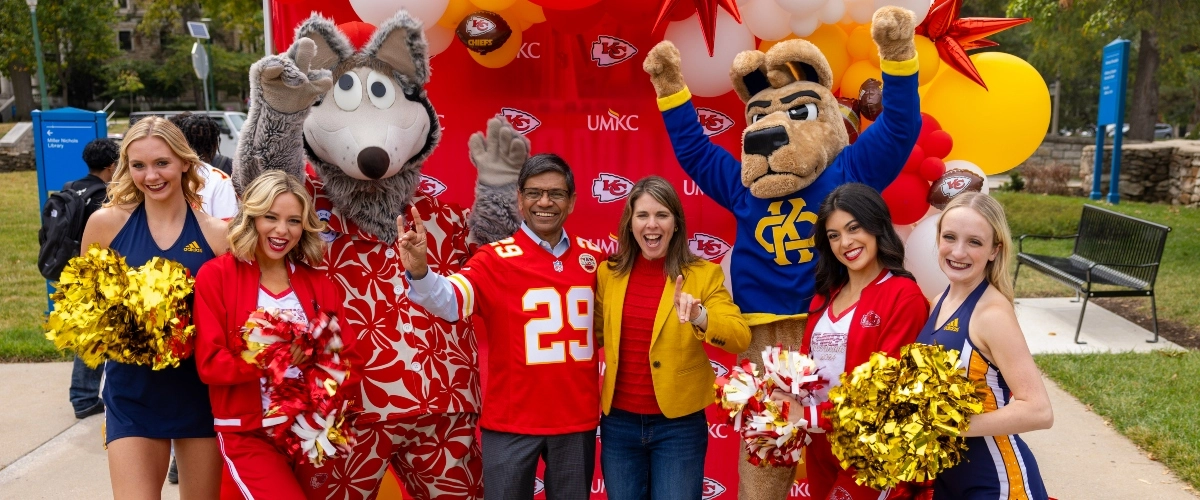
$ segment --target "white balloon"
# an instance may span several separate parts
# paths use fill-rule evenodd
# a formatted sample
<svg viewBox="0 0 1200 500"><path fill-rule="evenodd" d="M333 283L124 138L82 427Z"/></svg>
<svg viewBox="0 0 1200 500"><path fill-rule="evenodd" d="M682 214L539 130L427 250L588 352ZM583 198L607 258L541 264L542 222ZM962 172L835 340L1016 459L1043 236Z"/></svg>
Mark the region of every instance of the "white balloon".
<svg viewBox="0 0 1200 500"><path fill-rule="evenodd" d="M672 41L681 54L681 71L685 81L692 94L704 97L713 97L725 94L733 89L732 83L728 75L734 59L740 52L755 49L754 36L722 9L718 13L714 38L714 47L713 56L709 56L698 18L694 15L682 21L671 23L666 29L664 39Z"/></svg>
<svg viewBox="0 0 1200 500"><path fill-rule="evenodd" d="M900 239L902 246L907 240L911 234L915 226L914 224L898 225L893 224L893 227Z"/></svg>
<svg viewBox="0 0 1200 500"><path fill-rule="evenodd" d="M902 7L911 11L915 14L916 20L916 24L920 25L926 17L931 6L931 0L875 0L874 5L874 10L878 10L882 6L897 6Z"/></svg>
<svg viewBox="0 0 1200 500"><path fill-rule="evenodd" d="M800 37L805 37L811 35L820 25L820 21L816 15L793 15L790 20L789 26L794 34Z"/></svg>
<svg viewBox="0 0 1200 500"><path fill-rule="evenodd" d="M937 252L937 225L939 217L931 216L925 218L916 224L905 242L905 269L912 273L926 298L933 300L946 289L950 283L940 268Z"/></svg>
<svg viewBox="0 0 1200 500"><path fill-rule="evenodd" d="M436 23L432 23L423 31L426 38L430 57L434 56L442 52L449 47L452 42L455 38L455 33L451 30L441 26Z"/></svg>
<svg viewBox="0 0 1200 500"><path fill-rule="evenodd" d="M844 0L846 10L846 14L853 23L864 24L871 22L875 8L873 0Z"/></svg>
<svg viewBox="0 0 1200 500"><path fill-rule="evenodd" d="M776 0L777 4L785 10L795 15L803 15L816 14L825 4L827 0Z"/></svg>
<svg viewBox="0 0 1200 500"><path fill-rule="evenodd" d="M957 169L968 170L974 173L984 179L981 190L982 194L988 194L990 190L988 181L988 177L981 168L969 161L965 160L953 160L945 162L945 170L948 171Z"/></svg>
<svg viewBox="0 0 1200 500"><path fill-rule="evenodd" d="M790 13L783 9L773 0L759 0L739 7L743 23L752 34L760 39L772 41L783 39L792 33L789 23Z"/></svg>
<svg viewBox="0 0 1200 500"><path fill-rule="evenodd" d="M410 16L421 21L425 30L429 30L441 17L445 12L450 0L350 0L353 9L362 21L378 26L389 19L396 13L402 9L406 10Z"/></svg>
<svg viewBox="0 0 1200 500"><path fill-rule="evenodd" d="M845 11L845 7L842 0L828 0L819 13L819 19L822 23L829 24L834 24L841 20Z"/></svg>

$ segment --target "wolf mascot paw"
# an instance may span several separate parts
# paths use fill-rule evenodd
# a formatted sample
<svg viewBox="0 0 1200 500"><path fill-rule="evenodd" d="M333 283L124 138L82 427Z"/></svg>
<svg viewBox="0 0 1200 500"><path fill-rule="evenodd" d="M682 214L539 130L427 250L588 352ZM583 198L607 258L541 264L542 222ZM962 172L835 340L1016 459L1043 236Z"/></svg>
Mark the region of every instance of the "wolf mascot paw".
<svg viewBox="0 0 1200 500"><path fill-rule="evenodd" d="M473 217L467 211L418 192L423 163L441 139L438 118L425 89L430 73L427 45L419 23L402 11L376 29L361 23L343 33L333 22L314 14L297 29L296 41L286 55L266 56L251 67L251 107L239 144L234 179L239 191L265 170L279 169L305 181L319 216L329 224L323 238L327 244L323 265L344 291L347 320L358 329L365 362L359 398L365 410L353 420L360 444L348 459L335 461L336 472L301 469L302 483L323 491L305 492L311 497L353 497L374 491L387 463L397 464L405 477L441 477L452 483L437 485L455 491L481 492L478 447L471 438L480 406L476 351L469 324L444 322L409 302L398 248L396 217L418 211L428 231L430 269L445 276L460 270L471 254L470 234L505 238L517 227L515 176L529 150L529 142L501 121L490 122L487 135L471 137L471 158L480 174ZM412 446L445 448L437 453L447 459L419 466L395 458ZM433 429L417 442L399 438L418 424ZM389 447L377 443L405 443Z"/></svg>
<svg viewBox="0 0 1200 500"><path fill-rule="evenodd" d="M671 143L682 168L703 192L735 215L738 233L730 257L731 294L752 327L751 346L739 356L760 364L762 348L773 345L802 346L809 303L815 288L815 253L811 236L821 201L839 185L858 181L881 191L899 175L920 131L920 120L913 13L889 6L876 13L873 35L880 49L884 83L882 114L851 146L835 96L832 72L820 49L805 40L790 40L776 44L766 52L746 51L736 57L730 71L734 90L746 106L740 161L705 136L680 73L678 50L667 40L650 50L643 67L653 84ZM755 467L744 460L739 465L739 499L781 500L786 498L795 474L794 468Z"/></svg>

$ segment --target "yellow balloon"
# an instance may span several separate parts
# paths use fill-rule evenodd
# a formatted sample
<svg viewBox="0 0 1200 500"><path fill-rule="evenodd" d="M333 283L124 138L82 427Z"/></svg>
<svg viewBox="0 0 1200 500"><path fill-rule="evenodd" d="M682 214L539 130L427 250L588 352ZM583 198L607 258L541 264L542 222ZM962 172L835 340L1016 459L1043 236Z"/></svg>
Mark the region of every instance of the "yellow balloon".
<svg viewBox="0 0 1200 500"><path fill-rule="evenodd" d="M513 9L511 8L498 13L509 23L509 25L514 32L521 32L529 28L533 24L522 17Z"/></svg>
<svg viewBox="0 0 1200 500"><path fill-rule="evenodd" d="M516 0L470 0L474 5L480 9L498 13L503 10L507 9L513 5Z"/></svg>
<svg viewBox="0 0 1200 500"><path fill-rule="evenodd" d="M1010 170L1029 158L1043 141L1050 120L1051 108L1048 88L1041 76L1031 65L1016 56L999 52L988 52L969 56L987 86L986 90L955 70L942 70L931 83L922 102L922 110L936 118L944 130L953 137L953 148L945 160L965 159L976 164L989 176Z"/></svg>
<svg viewBox="0 0 1200 500"><path fill-rule="evenodd" d="M837 24L841 29L847 33L847 35L851 34L855 29L861 25L852 21L847 21L843 20L838 22Z"/></svg>
<svg viewBox="0 0 1200 500"><path fill-rule="evenodd" d="M809 36L802 38L814 44L825 56L833 74L833 82L831 91L836 92L845 72L850 64L850 58L846 50L847 42L847 34L835 24L823 24Z"/></svg>
<svg viewBox="0 0 1200 500"><path fill-rule="evenodd" d="M757 50L765 53L773 46L776 44L786 40L797 39L798 37L793 34L791 34L786 37L782 39L773 41L767 40L762 40L758 46Z"/></svg>
<svg viewBox="0 0 1200 500"><path fill-rule="evenodd" d="M866 60L860 60L850 65L847 69L841 81L842 96L849 97L857 97L862 83L871 78L878 80L882 83L882 72L880 68L872 64Z"/></svg>
<svg viewBox="0 0 1200 500"><path fill-rule="evenodd" d="M499 48L485 55L472 51L468 51L471 56L476 62L485 67L494 69L504 67L516 58L522 45L522 31L514 29L508 40Z"/></svg>
<svg viewBox="0 0 1200 500"><path fill-rule="evenodd" d="M546 20L542 7L527 0L518 0L509 8L508 12L512 13L516 17L526 22L530 25L545 22Z"/></svg>
<svg viewBox="0 0 1200 500"><path fill-rule="evenodd" d="M455 30L460 22L468 15L477 10L470 0L450 0L444 14L436 23L449 30Z"/></svg>
<svg viewBox="0 0 1200 500"><path fill-rule="evenodd" d="M924 85L931 82L937 74L941 64L940 56L933 42L928 37L917 35L914 39L915 44L918 55L919 69L919 84Z"/></svg>
<svg viewBox="0 0 1200 500"><path fill-rule="evenodd" d="M878 49L871 35L871 24L865 24L857 27L849 34L847 42L847 50L852 61L871 60L877 66L879 65L878 58Z"/></svg>

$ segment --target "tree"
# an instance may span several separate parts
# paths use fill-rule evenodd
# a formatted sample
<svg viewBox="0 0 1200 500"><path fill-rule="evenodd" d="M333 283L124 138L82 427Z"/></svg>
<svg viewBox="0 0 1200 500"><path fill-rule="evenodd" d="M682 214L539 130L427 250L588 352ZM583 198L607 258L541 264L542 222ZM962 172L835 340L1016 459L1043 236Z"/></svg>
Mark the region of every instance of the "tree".
<svg viewBox="0 0 1200 500"><path fill-rule="evenodd" d="M47 94L58 91L66 101L70 101L69 84L75 71L89 73L116 54L116 41L111 27L116 22L116 6L111 2L97 2L93 0L40 0L37 9L39 33L44 54ZM0 33L0 71L16 79L19 73L36 73L36 62L29 10L24 1L4 0L0 5L0 25L5 27Z"/></svg>
<svg viewBox="0 0 1200 500"><path fill-rule="evenodd" d="M134 94L145 88L140 79L136 71L122 71L115 80L116 90L122 93L129 93L130 97L130 116L134 111Z"/></svg>

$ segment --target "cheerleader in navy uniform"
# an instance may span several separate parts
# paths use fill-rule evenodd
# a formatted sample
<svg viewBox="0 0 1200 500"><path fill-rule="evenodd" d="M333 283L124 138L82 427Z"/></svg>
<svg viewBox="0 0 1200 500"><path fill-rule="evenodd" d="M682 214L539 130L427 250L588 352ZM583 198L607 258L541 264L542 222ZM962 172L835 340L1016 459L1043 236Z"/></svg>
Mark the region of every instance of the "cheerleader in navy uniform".
<svg viewBox="0 0 1200 500"><path fill-rule="evenodd" d="M174 442L180 473L180 496L184 499L217 499L221 475L221 461L215 437L207 387L199 380L194 359L188 358L176 368L153 370L146 366L107 362L102 397L106 408L105 435L113 497L124 499L160 498ZM197 192L203 185L195 169L203 165L177 127L159 116L143 119L129 129L122 144L119 161L108 191L109 201L89 218L82 239L82 253L93 243L115 250L132 267L138 267L157 256L182 263L194 276L204 262L227 251L226 224L201 212Z"/></svg>
<svg viewBox="0 0 1200 500"><path fill-rule="evenodd" d="M962 351L960 357L970 379L977 384L984 403L983 413L970 418L963 461L940 474L934 481L934 499L1045 500L1048 496L1033 455L1018 434L1052 427L1053 413L1040 373L1033 360L1014 312L1012 287L1007 269L1011 253L1011 237L1002 206L991 197L980 193L968 192L955 197L944 210L938 225L938 264L950 282L916 341Z"/></svg>

